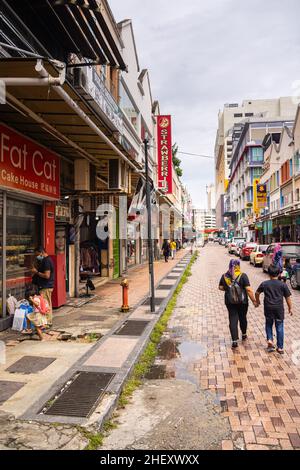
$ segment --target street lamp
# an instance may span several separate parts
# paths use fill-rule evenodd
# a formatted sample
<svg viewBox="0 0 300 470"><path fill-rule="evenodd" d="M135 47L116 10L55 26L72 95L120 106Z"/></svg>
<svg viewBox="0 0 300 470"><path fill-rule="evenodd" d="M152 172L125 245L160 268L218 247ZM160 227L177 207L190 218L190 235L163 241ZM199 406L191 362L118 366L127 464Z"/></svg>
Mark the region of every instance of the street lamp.
<svg viewBox="0 0 300 470"><path fill-rule="evenodd" d="M151 313L155 313L155 293L154 270L154 259L153 250L152 231L151 208L151 195L149 177L149 163L148 158L149 140L147 137L143 140L145 152L145 166L146 188L146 202L148 221L148 242L149 264L149 272L150 294L150 305Z"/></svg>

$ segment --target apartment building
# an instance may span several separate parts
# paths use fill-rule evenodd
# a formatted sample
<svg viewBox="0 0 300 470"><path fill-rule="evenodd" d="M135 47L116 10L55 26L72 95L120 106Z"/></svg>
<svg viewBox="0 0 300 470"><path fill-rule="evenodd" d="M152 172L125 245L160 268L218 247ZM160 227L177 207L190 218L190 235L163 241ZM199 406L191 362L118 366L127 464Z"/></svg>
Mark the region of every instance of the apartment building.
<svg viewBox="0 0 300 470"><path fill-rule="evenodd" d="M277 99L246 100L240 105L236 103L225 104L223 110L219 112L218 121L218 127L215 145L215 176L216 198L216 210L217 226L224 227L224 220L225 204L226 200L225 196L228 184L230 172L230 166L233 153L234 140L240 137L238 128L234 128L236 124L246 122L252 119L263 118L266 120L279 119L285 120L292 119L296 111L296 106L290 96Z"/></svg>
<svg viewBox="0 0 300 470"><path fill-rule="evenodd" d="M215 210L216 206L215 190L215 186L214 184L210 184L206 189L207 195L207 207L208 211L210 211Z"/></svg>
<svg viewBox="0 0 300 470"><path fill-rule="evenodd" d="M274 140L279 142L284 128L292 129L294 121L287 121L277 120L267 121L262 118L252 122L236 125L239 137L235 140L235 127L233 131L233 138L236 142L230 166L230 179L226 199L226 215L230 218L235 220L235 228L237 233L246 237L250 240L257 238L256 215L254 208L254 186L256 181L259 181L263 173L264 161L264 150L263 143L267 135L272 135Z"/></svg>
<svg viewBox="0 0 300 470"><path fill-rule="evenodd" d="M265 140L265 159L264 172L261 178L261 184L267 184L268 198L266 210L262 211L260 219L262 224L261 240L267 242L278 241L300 241L300 106L298 109L293 127L286 126L283 130L279 142L274 141L269 134Z"/></svg>

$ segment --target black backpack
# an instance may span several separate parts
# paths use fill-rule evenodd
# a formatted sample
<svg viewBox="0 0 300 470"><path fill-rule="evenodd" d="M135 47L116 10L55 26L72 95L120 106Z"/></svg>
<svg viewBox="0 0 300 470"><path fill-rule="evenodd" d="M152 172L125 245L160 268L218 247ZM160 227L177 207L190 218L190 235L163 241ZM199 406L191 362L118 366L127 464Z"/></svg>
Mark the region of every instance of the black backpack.
<svg viewBox="0 0 300 470"><path fill-rule="evenodd" d="M240 275L239 277L232 281L232 283L229 287L227 293L229 303L235 305L243 304L246 300L245 293L244 289L239 285L239 281L241 277Z"/></svg>

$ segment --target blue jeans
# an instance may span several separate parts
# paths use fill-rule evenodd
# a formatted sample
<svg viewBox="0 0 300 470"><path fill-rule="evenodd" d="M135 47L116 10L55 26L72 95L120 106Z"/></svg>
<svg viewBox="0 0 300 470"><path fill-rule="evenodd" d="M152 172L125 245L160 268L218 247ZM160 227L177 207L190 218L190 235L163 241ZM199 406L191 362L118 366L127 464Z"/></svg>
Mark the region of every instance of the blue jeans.
<svg viewBox="0 0 300 470"><path fill-rule="evenodd" d="M284 321L282 320L272 319L266 318L266 328L267 340L271 342L272 341L273 343L273 327L275 321L275 323L277 340L277 345L278 349L283 349L284 347Z"/></svg>

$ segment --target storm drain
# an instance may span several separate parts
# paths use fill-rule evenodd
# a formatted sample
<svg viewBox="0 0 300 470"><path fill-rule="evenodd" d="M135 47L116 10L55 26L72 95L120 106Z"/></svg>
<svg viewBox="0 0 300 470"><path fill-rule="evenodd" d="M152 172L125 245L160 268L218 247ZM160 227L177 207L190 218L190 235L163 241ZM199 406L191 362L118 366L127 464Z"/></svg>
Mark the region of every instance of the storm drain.
<svg viewBox="0 0 300 470"><path fill-rule="evenodd" d="M0 380L0 405L1 405L6 401L9 399L25 385L25 383L18 382L6 381Z"/></svg>
<svg viewBox="0 0 300 470"><path fill-rule="evenodd" d="M176 275L173 276L171 275L166 278L169 280L178 280L179 278L179 276L174 276Z"/></svg>
<svg viewBox="0 0 300 470"><path fill-rule="evenodd" d="M6 371L11 373L26 374L32 374L40 372L46 368L56 360L56 358L44 357L28 356L24 356L16 362L6 369Z"/></svg>
<svg viewBox="0 0 300 470"><path fill-rule="evenodd" d="M63 416L70 417L87 418L92 412L98 404L115 375L110 373L80 372L73 382L63 392L48 409L44 414L55 416Z"/></svg>
<svg viewBox="0 0 300 470"><path fill-rule="evenodd" d="M128 320L128 321L124 323L121 327L115 334L116 335L131 336L138 336L142 335L142 334L149 323L148 321L138 321Z"/></svg>
<svg viewBox="0 0 300 470"><path fill-rule="evenodd" d="M80 321L92 321L99 322L104 321L108 318L107 317L101 316L85 315L79 318Z"/></svg>
<svg viewBox="0 0 300 470"><path fill-rule="evenodd" d="M167 290L167 289L171 290L174 286L175 285L169 284L162 284L156 288L158 289L156 290Z"/></svg>
<svg viewBox="0 0 300 470"><path fill-rule="evenodd" d="M155 297L155 305L160 305L165 299L166 298ZM150 305L150 298L149 298L142 304L145 305Z"/></svg>

